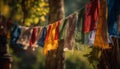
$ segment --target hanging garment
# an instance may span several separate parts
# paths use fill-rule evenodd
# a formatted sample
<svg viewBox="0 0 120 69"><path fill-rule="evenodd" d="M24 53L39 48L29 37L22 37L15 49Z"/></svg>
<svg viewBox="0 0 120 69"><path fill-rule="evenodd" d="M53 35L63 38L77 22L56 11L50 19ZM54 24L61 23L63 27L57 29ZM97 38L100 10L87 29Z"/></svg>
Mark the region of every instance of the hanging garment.
<svg viewBox="0 0 120 69"><path fill-rule="evenodd" d="M118 30L117 25L117 18L118 14L117 14L119 10L120 9L118 9L120 5L119 6L120 3L118 2L116 1L118 0L107 0L108 6L108 31L110 35L118 36L118 32L117 28Z"/></svg>
<svg viewBox="0 0 120 69"><path fill-rule="evenodd" d="M77 45L78 43L78 47L80 44L85 44L85 38L86 34L85 34L83 29L84 27L84 20L85 12L85 8L82 8L78 14L78 18L76 22L76 26L75 35L75 41Z"/></svg>
<svg viewBox="0 0 120 69"><path fill-rule="evenodd" d="M86 33L96 29L96 22L98 18L98 12L99 4L99 0L93 0L88 4L86 6L85 14L84 27L84 32Z"/></svg>
<svg viewBox="0 0 120 69"><path fill-rule="evenodd" d="M17 44L21 44L25 47L23 48L26 49L30 46L30 41L32 33L32 30L34 30L30 27L22 27L21 25L20 30L21 28L21 33L19 39L17 40Z"/></svg>
<svg viewBox="0 0 120 69"><path fill-rule="evenodd" d="M18 40L21 33L21 31L20 27L17 26L16 25L11 33L11 44L16 45L17 40Z"/></svg>
<svg viewBox="0 0 120 69"><path fill-rule="evenodd" d="M54 23L49 25L48 28L45 40L45 43L43 52L45 55L49 52L48 51L52 50L56 50L58 47L58 39L59 27L60 21L58 21Z"/></svg>
<svg viewBox="0 0 120 69"><path fill-rule="evenodd" d="M107 19L107 7L106 0L100 0L100 4L99 13L98 22L96 32L94 44L95 47L98 47L104 49L111 48L109 47L108 38L108 32L107 34L108 30Z"/></svg>
<svg viewBox="0 0 120 69"><path fill-rule="evenodd" d="M67 24L68 20L69 19L64 19L66 20L61 21L61 23L59 27L59 40L64 40L67 30L67 28L68 22Z"/></svg>
<svg viewBox="0 0 120 69"><path fill-rule="evenodd" d="M90 32L88 36L88 44L91 46L95 45L94 44L95 36L96 30L94 30Z"/></svg>
<svg viewBox="0 0 120 69"><path fill-rule="evenodd" d="M88 42L87 43L88 45L93 46L94 44L95 37L96 31L97 30L95 30L91 31L88 35L88 41L87 39ZM108 43L114 44L113 43L112 38L110 37L113 37L108 35Z"/></svg>
<svg viewBox="0 0 120 69"><path fill-rule="evenodd" d="M32 46L35 42L37 36L36 32L37 34L37 28L33 28L31 37L30 41L30 45L32 48Z"/></svg>
<svg viewBox="0 0 120 69"><path fill-rule="evenodd" d="M44 42L46 35L47 28L45 26L42 30L42 32L41 36L38 41L37 44L42 47L44 46Z"/></svg>
<svg viewBox="0 0 120 69"><path fill-rule="evenodd" d="M64 51L71 50L72 50L73 47L75 42L75 30L76 20L76 16L77 18L76 14L74 14L70 16L69 17L68 19L69 21L67 29L66 36L64 42Z"/></svg>
<svg viewBox="0 0 120 69"><path fill-rule="evenodd" d="M32 33L30 41L30 46L34 52L35 48L39 47L38 46L37 42L41 36L41 33L42 27L38 26L40 27L34 27Z"/></svg>

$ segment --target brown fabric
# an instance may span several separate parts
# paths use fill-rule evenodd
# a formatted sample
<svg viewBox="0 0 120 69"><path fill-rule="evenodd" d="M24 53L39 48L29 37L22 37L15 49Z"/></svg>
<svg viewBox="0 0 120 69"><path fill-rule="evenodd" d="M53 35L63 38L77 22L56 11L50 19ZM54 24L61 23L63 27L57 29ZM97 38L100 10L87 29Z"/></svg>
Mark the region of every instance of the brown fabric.
<svg viewBox="0 0 120 69"><path fill-rule="evenodd" d="M68 19L69 19L69 23L67 27L66 37L64 43L65 41L64 48L64 52L67 48L67 50L72 50L73 45L74 47L75 39L75 34L74 34L76 22L76 14L71 15Z"/></svg>
<svg viewBox="0 0 120 69"><path fill-rule="evenodd" d="M95 47L98 47L104 49L109 48L108 39L108 33L107 35L108 30L107 21L107 11L108 13L107 9L106 0L100 0L100 4L99 13L98 22L96 32L94 44Z"/></svg>

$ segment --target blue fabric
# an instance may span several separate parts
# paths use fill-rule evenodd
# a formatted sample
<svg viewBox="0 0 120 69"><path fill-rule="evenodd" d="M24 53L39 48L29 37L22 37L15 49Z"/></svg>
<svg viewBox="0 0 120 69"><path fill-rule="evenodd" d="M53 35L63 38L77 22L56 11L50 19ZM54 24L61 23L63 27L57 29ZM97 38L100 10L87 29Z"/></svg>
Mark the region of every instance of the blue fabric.
<svg viewBox="0 0 120 69"><path fill-rule="evenodd" d="M16 25L11 34L11 41L13 45L16 45L16 41L17 41L20 35L21 31L21 29L17 26Z"/></svg>
<svg viewBox="0 0 120 69"><path fill-rule="evenodd" d="M44 47L44 41L46 36L47 28L45 27L44 26L41 37L39 38L41 39L39 39L37 44L42 47Z"/></svg>
<svg viewBox="0 0 120 69"><path fill-rule="evenodd" d="M113 35L118 36L117 23L117 17L118 5L117 0L107 0L108 6L108 29L109 35Z"/></svg>

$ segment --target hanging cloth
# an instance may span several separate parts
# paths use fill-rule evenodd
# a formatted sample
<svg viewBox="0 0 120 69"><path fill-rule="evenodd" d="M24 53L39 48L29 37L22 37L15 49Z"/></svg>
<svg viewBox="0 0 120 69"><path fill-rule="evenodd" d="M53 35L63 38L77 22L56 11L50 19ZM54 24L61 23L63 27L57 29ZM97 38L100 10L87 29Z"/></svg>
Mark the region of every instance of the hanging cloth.
<svg viewBox="0 0 120 69"><path fill-rule="evenodd" d="M44 46L44 42L46 35L47 28L45 26L42 30L42 32L41 36L38 41L37 44L42 47Z"/></svg>
<svg viewBox="0 0 120 69"><path fill-rule="evenodd" d="M97 30L94 30L90 32L88 36L88 44L91 46L95 45L94 44L95 37L96 31Z"/></svg>
<svg viewBox="0 0 120 69"><path fill-rule="evenodd" d="M107 19L107 7L106 0L100 0L100 4L99 13L98 22L96 32L94 44L95 47L98 47L104 49L111 48L109 47L108 38L108 32L107 34L108 30Z"/></svg>
<svg viewBox="0 0 120 69"><path fill-rule="evenodd" d="M62 20L60 25L59 28L59 40L64 40L66 34L65 33L67 32L67 28L68 22L67 24L68 20L69 19L64 19L66 20Z"/></svg>
<svg viewBox="0 0 120 69"><path fill-rule="evenodd" d="M75 42L75 32L76 20L76 16L77 18L76 14L72 14L74 15L69 16L68 21L69 19L68 23L69 21L67 28L66 36L64 40L64 51L71 50L72 50L73 47Z"/></svg>
<svg viewBox="0 0 120 69"><path fill-rule="evenodd" d="M76 21L77 19L76 24L75 36L75 40L77 41L75 41L77 46L79 46L81 44L85 44L85 37L86 35L83 30L84 28L84 20L85 12L85 8L82 8L79 12L77 16L78 16L78 20L77 18Z"/></svg>
<svg viewBox="0 0 120 69"><path fill-rule="evenodd" d="M84 27L84 32L86 33L96 29L96 22L98 18L98 12L99 4L99 0L93 0L88 4L86 6L85 14Z"/></svg>
<svg viewBox="0 0 120 69"><path fill-rule="evenodd" d="M32 33L32 35L30 41L30 46L34 52L35 48L37 48L39 46L38 43L37 43L41 36L42 27L38 26L40 27L34 27Z"/></svg>
<svg viewBox="0 0 120 69"><path fill-rule="evenodd" d="M11 44L16 45L17 40L18 40L21 33L21 31L20 27L17 26L16 25L11 33Z"/></svg>
<svg viewBox="0 0 120 69"><path fill-rule="evenodd" d="M32 31L32 33L30 41L30 45L32 48L32 46L35 42L37 35L37 28L34 27Z"/></svg>
<svg viewBox="0 0 120 69"><path fill-rule="evenodd" d="M117 18L118 14L117 14L119 10L119 5L120 7L119 3L120 5L119 1L118 3L117 0L107 0L108 6L108 29L109 35L110 35L118 36L118 32L117 28L118 30L117 25Z"/></svg>
<svg viewBox="0 0 120 69"><path fill-rule="evenodd" d="M56 50L58 47L58 39L59 27L60 21L58 21L54 23L49 25L48 28L45 40L45 43L43 52L45 55L49 52L48 51L52 50Z"/></svg>
<svg viewBox="0 0 120 69"><path fill-rule="evenodd" d="M31 38L32 32L33 29L30 27L22 27L21 25L20 30L21 28L21 33L19 39L17 40L17 44L19 44L23 45L25 50L30 46L30 42L29 44Z"/></svg>

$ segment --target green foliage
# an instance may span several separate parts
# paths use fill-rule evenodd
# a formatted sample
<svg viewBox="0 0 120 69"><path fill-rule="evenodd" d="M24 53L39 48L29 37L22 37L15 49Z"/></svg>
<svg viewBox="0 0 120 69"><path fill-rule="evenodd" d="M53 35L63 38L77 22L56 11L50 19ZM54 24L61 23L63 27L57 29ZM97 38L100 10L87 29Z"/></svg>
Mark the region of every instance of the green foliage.
<svg viewBox="0 0 120 69"><path fill-rule="evenodd" d="M0 1L1 3L1 11L0 9L1 14L8 18L8 17L12 18L13 21L18 21L22 23L24 24L22 25L30 26L31 25L35 25L41 22L45 22L46 21L46 17L49 11L49 6L47 1L45 0L2 0Z"/></svg>
<svg viewBox="0 0 120 69"><path fill-rule="evenodd" d="M45 57L42 52L42 48L40 48L40 47L35 50L37 51L31 51L30 49L26 50L26 51L17 46L15 46L11 47L10 51L11 49L10 53L11 53L14 60L13 63L12 69L44 69L45 65Z"/></svg>
<svg viewBox="0 0 120 69"><path fill-rule="evenodd" d="M77 10L81 9L81 8L85 7L85 5L91 0L64 0L65 4L64 2L65 6L65 12L66 16L70 15L72 13Z"/></svg>
<svg viewBox="0 0 120 69"><path fill-rule="evenodd" d="M94 61L93 64L90 64L89 60L88 60L88 57L86 57L85 55L90 54L92 52L92 48L89 47L85 45L82 45L84 48L79 50L70 51L66 52L66 69L98 69L96 67L97 66L97 61ZM92 55L92 56L94 56ZM94 59L94 58L93 58ZM93 65L94 64L94 65Z"/></svg>

